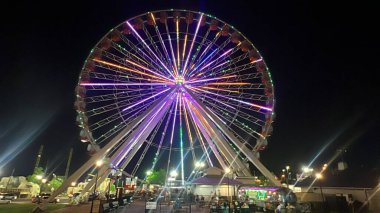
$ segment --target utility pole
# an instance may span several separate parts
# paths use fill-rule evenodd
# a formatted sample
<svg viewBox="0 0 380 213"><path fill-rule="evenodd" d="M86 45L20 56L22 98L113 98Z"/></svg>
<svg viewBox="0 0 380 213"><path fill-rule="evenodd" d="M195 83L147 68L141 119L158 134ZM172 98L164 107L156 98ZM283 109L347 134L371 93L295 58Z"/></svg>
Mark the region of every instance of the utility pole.
<svg viewBox="0 0 380 213"><path fill-rule="evenodd" d="M38 153L35 165L33 172L34 173L37 169L39 165L43 150L44 146L42 145L41 145L39 150Z"/></svg>
<svg viewBox="0 0 380 213"><path fill-rule="evenodd" d="M11 175L8 180L5 191L7 192L9 183L11 182L11 178L12 179L14 174L15 168L13 168Z"/></svg>
<svg viewBox="0 0 380 213"><path fill-rule="evenodd" d="M69 170L71 163L73 151L73 148L70 148L69 157L67 163L66 169L65 172L65 180L66 180L68 176Z"/></svg>

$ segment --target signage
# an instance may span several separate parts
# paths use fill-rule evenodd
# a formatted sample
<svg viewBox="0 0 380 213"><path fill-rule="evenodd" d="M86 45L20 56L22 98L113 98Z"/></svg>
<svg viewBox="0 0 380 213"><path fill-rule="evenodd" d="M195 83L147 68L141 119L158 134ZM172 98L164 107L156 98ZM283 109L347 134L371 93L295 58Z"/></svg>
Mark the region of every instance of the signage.
<svg viewBox="0 0 380 213"><path fill-rule="evenodd" d="M157 202L146 202L146 206L145 209L149 209L154 210L157 208Z"/></svg>

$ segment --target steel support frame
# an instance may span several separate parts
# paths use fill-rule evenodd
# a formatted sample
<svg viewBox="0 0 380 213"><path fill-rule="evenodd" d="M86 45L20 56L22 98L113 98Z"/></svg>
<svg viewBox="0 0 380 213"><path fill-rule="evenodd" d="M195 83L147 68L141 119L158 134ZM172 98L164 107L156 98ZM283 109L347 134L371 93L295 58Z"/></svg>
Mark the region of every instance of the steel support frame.
<svg viewBox="0 0 380 213"><path fill-rule="evenodd" d="M247 157L249 161L253 163L256 168L275 185L277 186L281 186L280 182L276 179L274 175L262 164L256 156L254 156L254 153L250 150L241 142L235 136L219 119L219 118L214 115L191 91L187 90L187 92L191 98L193 102L197 105L200 110L200 112L204 118L208 120L211 124L212 121L216 126L219 129L226 135L229 140L235 144L243 154Z"/></svg>

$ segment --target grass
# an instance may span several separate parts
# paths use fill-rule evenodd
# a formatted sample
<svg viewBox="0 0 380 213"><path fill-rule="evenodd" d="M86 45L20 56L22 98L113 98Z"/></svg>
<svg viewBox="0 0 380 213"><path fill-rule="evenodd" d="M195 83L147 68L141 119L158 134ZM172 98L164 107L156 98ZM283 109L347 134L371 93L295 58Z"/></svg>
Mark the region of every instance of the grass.
<svg viewBox="0 0 380 213"><path fill-rule="evenodd" d="M37 208L37 204L29 203L13 203L9 204L1 204L0 207L0 212L9 213L30 213L36 206ZM47 208L49 212L50 211L56 210L62 208L63 208L67 205L63 204L48 204Z"/></svg>

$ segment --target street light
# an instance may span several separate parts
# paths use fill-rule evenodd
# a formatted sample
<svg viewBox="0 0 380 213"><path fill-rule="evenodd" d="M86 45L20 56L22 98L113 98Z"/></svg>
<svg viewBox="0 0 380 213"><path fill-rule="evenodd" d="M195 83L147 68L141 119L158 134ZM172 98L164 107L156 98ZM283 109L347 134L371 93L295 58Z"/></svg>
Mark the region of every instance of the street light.
<svg viewBox="0 0 380 213"><path fill-rule="evenodd" d="M174 170L170 172L170 176L175 178L175 177L179 176L178 175L177 171Z"/></svg>
<svg viewBox="0 0 380 213"><path fill-rule="evenodd" d="M231 173L231 169L229 168L225 168L225 173L227 176L228 189L227 187L228 191L228 197L227 195L228 199L228 206L230 210L230 201L229 196L230 198L229 193L229 174Z"/></svg>
<svg viewBox="0 0 380 213"><path fill-rule="evenodd" d="M101 160L97 160L99 161L96 161L95 165L96 169L95 167L96 171L96 174L94 187L92 200L91 205L90 213L94 212L93 211L93 204L95 197L96 190L97 186L98 172L98 168L102 166L103 165L103 161Z"/></svg>
<svg viewBox="0 0 380 213"><path fill-rule="evenodd" d="M290 171L289 173L290 168L291 167L287 165L285 168L286 168L286 180L287 188L289 188L289 179ZM285 169L282 169L283 174L285 171Z"/></svg>
<svg viewBox="0 0 380 213"><path fill-rule="evenodd" d="M325 201L321 185L321 179L323 179L323 175L320 173L316 173L316 175L315 175L317 180L319 184L320 191L321 193L322 201L324 204Z"/></svg>
<svg viewBox="0 0 380 213"><path fill-rule="evenodd" d="M196 172L195 177L200 173L205 166L205 163L203 162L196 162L195 164L195 168ZM195 171L194 172L195 174Z"/></svg>

